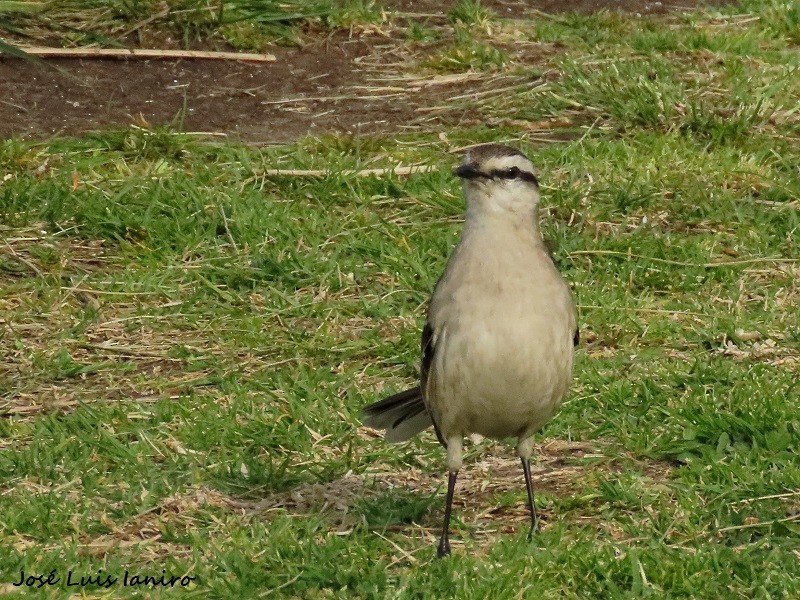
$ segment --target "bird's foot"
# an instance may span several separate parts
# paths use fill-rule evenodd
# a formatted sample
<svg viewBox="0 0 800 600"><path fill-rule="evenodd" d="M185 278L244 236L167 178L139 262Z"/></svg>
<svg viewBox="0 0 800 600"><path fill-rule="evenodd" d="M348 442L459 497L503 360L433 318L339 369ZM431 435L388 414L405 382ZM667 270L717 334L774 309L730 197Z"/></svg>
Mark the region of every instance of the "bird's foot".
<svg viewBox="0 0 800 600"><path fill-rule="evenodd" d="M533 536L540 531L539 526L538 520L531 524L527 537L529 542L533 540Z"/></svg>

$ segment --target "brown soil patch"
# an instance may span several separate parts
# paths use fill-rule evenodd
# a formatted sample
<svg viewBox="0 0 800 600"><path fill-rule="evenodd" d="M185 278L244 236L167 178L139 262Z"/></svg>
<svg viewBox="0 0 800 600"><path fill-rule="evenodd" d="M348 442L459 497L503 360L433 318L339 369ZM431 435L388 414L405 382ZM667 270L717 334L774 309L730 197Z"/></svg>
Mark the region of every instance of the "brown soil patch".
<svg viewBox="0 0 800 600"><path fill-rule="evenodd" d="M73 79L18 59L0 58L0 138L17 137L36 139L59 135L80 135L93 130L131 125L165 125L182 120L184 130L216 133L255 144L284 143L310 133L335 132L347 134L391 133L414 125L437 126L452 99L510 83L487 77L432 77L411 81L402 76L408 57L402 53L403 41L388 39L377 30L353 40L342 33L298 49L276 49L277 62L259 65L197 60L52 60L53 64L71 72ZM610 9L642 14L659 14L676 10L697 8L701 3L690 0L641 1L637 0L536 0L532 1L488 0L483 4L506 18L532 17L531 9L552 12ZM442 4L433 0L395 0L389 4L394 10L421 19L442 20ZM475 116L466 114L453 110L447 122L469 124ZM536 55L524 62L537 63Z"/></svg>
<svg viewBox="0 0 800 600"><path fill-rule="evenodd" d="M158 125L173 123L183 110L185 130L236 134L252 142L284 142L316 130L344 130L360 121L375 122L381 118L367 109L355 120L348 102L332 100L363 78L355 61L370 51L369 43L359 41L339 40L281 52L276 63L262 64L198 60L53 60L53 64L69 71L76 79L70 79L53 70L38 69L23 61L8 59L0 61L0 109L6 116L0 115L0 136L37 137L55 135L73 135L109 126L126 126L132 123ZM302 106L289 100L297 97L310 99Z"/></svg>

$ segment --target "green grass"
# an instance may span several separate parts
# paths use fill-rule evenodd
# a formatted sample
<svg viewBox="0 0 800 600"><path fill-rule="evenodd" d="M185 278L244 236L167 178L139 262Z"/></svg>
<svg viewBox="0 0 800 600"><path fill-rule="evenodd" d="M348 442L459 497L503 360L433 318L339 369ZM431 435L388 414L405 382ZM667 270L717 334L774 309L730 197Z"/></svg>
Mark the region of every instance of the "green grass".
<svg viewBox="0 0 800 600"><path fill-rule="evenodd" d="M311 0L227 0L223 2L208 0L171 0L164 2L153 0L119 0L115 2L99 2L95 0L62 0L58 2L9 2L0 0L0 31L20 42L30 43L34 41L53 45L78 46L94 44L110 47L132 45L151 46L176 41L186 48L196 45L228 45L240 50L261 51L273 43L288 45L300 44L309 35L361 23L379 22L381 17L373 2L366 0Z"/></svg>
<svg viewBox="0 0 800 600"><path fill-rule="evenodd" d="M436 52L447 57L459 26L475 31L475 43L501 47L505 62L469 63L471 74L552 72L542 88L522 87L459 105L490 125L442 130L440 125L389 138L308 137L286 146L261 149L207 143L167 129L104 132L79 139L0 142L0 484L0 591L13 594L20 572L61 575L62 584L29 591L50 599L81 591L63 586L69 568L75 575L191 575L189 588L159 589L155 597L557 598L790 598L800 596L800 552L799 265L800 136L796 4L751 2L721 12L639 21L609 14L563 15L523 25L504 22L470 3L461 4L448 23L394 24L414 40L410 74L426 73ZM545 528L528 543L523 480L510 446L486 442L468 446L454 517L454 556L439 562L434 547L443 505L444 457L431 434L391 447L358 425L361 406L414 381L425 302L459 232L462 201L449 149L488 139L515 143L533 157L544 187L543 229L578 300L582 338L572 394L542 434L541 470L536 475ZM406 176L357 177L348 171L398 164L433 163L440 170ZM152 589L85 587L93 597L152 597ZM330 170L325 177L263 176L275 167ZM507 42L511 35L550 53L534 60ZM566 124L567 136L536 137L527 127Z"/></svg>

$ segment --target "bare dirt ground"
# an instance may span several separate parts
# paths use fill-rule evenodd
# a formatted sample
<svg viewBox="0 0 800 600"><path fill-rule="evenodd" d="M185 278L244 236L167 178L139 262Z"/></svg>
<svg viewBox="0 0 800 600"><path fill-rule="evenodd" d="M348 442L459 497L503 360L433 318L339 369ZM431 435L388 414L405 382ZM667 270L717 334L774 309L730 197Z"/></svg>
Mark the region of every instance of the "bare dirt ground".
<svg viewBox="0 0 800 600"><path fill-rule="evenodd" d="M55 60L51 62L72 73L72 79L54 70L40 68L20 59L0 58L0 138L16 137L38 139L61 135L78 135L108 127L163 125L182 119L183 130L213 133L254 144L284 143L313 132L387 133L448 118L451 123L469 121L469 115L447 113L439 108L466 91L480 91L476 87L507 85L509 81L464 75L411 78L403 75L406 56L402 55L404 41L385 37L378 29L351 36L341 33L301 48L278 48L275 63L255 64L201 60ZM642 15L662 14L710 3L691 0L534 0L522 1L490 0L482 4L506 18L541 18L536 11L547 12L613 10ZM442 20L442 4L434 0L393 0L391 8L415 20ZM544 57L531 56L525 62L544 63Z"/></svg>

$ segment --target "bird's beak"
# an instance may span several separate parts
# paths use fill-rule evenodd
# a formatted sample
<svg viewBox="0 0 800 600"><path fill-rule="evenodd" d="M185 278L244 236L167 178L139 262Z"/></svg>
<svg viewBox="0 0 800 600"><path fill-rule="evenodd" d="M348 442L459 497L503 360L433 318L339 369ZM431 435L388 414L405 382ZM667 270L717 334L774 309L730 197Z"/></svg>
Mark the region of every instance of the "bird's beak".
<svg viewBox="0 0 800 600"><path fill-rule="evenodd" d="M453 174L460 178L465 179L474 179L482 175L473 165L469 164L462 164L455 169Z"/></svg>

